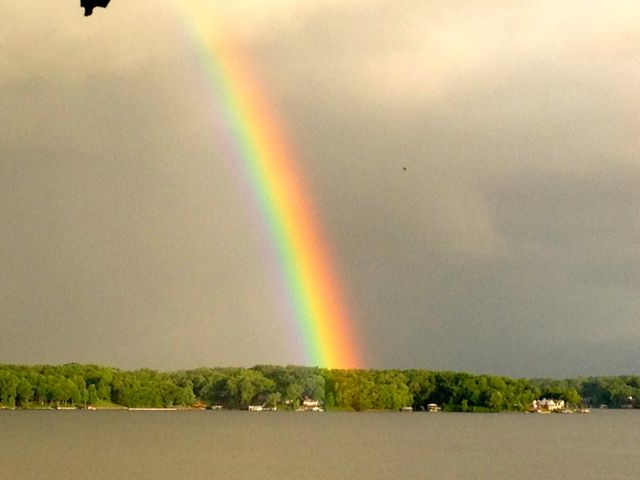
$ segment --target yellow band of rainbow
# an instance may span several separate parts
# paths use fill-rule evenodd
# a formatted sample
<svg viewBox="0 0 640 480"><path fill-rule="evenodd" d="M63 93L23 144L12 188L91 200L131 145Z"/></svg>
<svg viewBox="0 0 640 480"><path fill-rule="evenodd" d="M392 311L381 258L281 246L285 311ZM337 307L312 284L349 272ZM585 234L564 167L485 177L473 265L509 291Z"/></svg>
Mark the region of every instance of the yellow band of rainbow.
<svg viewBox="0 0 640 480"><path fill-rule="evenodd" d="M361 368L361 361L354 335L354 329L342 291L341 283L335 271L328 244L323 237L321 227L292 147L281 127L282 123L267 102L264 91L255 82L238 52L225 36L211 11L191 10L185 0L181 5L200 54L202 62L220 109L216 114L224 119L227 134L243 163L242 167L260 206L261 214L269 232L294 315L303 340L308 363L327 368Z"/></svg>

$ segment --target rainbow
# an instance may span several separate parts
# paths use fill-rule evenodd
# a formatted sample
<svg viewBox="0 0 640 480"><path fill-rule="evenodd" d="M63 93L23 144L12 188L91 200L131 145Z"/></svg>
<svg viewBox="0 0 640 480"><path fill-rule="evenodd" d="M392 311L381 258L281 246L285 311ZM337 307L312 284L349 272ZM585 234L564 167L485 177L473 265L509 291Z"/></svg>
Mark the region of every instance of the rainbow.
<svg viewBox="0 0 640 480"><path fill-rule="evenodd" d="M230 142L242 164L243 175L249 182L270 238L286 293L299 331L295 332L302 338L307 361L313 365L329 368L361 368L361 361L354 335L354 329L333 263L329 245L325 240L310 195L298 166L297 157L282 127L282 123L268 103L264 90L253 79L238 49L233 46L215 19L215 12L203 12L201 8L192 10L181 2L188 25L217 102L216 115L225 128L225 142Z"/></svg>

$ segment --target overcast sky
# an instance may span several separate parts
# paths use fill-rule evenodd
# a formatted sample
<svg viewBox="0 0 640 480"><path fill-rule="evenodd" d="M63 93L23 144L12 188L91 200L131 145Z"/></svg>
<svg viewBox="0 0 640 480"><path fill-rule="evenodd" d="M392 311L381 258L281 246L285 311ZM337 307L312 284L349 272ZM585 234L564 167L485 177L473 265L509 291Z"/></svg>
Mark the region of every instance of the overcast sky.
<svg viewBox="0 0 640 480"><path fill-rule="evenodd" d="M332 248L357 330L365 367L446 369L525 376L640 373L637 357L640 334L640 2L634 1L398 0L194 0L194 7L214 5L287 128ZM273 273L246 187L232 163L216 145L214 98L178 1L116 0L85 19L77 1L0 2L0 363L89 362L131 368L175 369L202 366L305 363L271 278Z"/></svg>

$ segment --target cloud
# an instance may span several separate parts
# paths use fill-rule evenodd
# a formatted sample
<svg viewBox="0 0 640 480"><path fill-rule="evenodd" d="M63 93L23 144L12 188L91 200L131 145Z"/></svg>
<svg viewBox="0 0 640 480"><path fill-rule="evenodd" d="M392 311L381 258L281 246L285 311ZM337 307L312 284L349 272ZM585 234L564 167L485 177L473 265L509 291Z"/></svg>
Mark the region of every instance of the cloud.
<svg viewBox="0 0 640 480"><path fill-rule="evenodd" d="M255 44L264 44L267 55L276 56L295 70L319 72L329 83L338 73L350 85L349 94L364 95L383 103L386 108L407 108L407 103L455 101L457 95L479 92L494 83L518 83L542 70L554 71L559 75L574 77L597 74L593 66L616 67L611 62L622 62L625 69L638 69L627 62L638 56L636 26L640 13L635 2L618 2L606 4L595 2L564 2L561 6L550 2L510 2L488 1L468 3L397 1L378 1L371 2L330 2L296 17L296 29L270 24L270 34L254 39Z"/></svg>
<svg viewBox="0 0 640 480"><path fill-rule="evenodd" d="M640 173L638 166L638 2L461 2L393 0L299 2L294 0L217 2L188 2L212 34L223 32L237 44L269 103L281 116L335 255L370 367L439 367L514 374L580 372L596 337L607 345L620 345L619 337L637 338L637 250ZM212 364L291 363L303 358L283 294L275 289L267 243L252 209L251 195L232 161L217 149L212 124L217 118L212 87L204 76L183 2L139 2L116 2L85 20L78 5L45 4L36 11L26 4L6 2L0 8L5 24L0 62L1 184L1 309L4 333L0 347L7 361L87 361L167 368ZM624 347L601 370L629 365L631 349ZM554 365L531 367L547 354Z"/></svg>
<svg viewBox="0 0 640 480"><path fill-rule="evenodd" d="M145 1L109 4L108 10L96 12L95 16L84 18L78 5L65 5L51 2L41 5L35 10L32 5L20 3L7 3L0 8L3 18L11 18L13 22L7 22L3 31L4 41L0 78L3 82L18 82L28 78L44 83L59 82L69 85L85 82L104 74L115 74L148 68L160 60L171 61L182 44L181 33L176 22L176 12L170 2L153 3L153 9ZM148 17L151 11L154 17Z"/></svg>

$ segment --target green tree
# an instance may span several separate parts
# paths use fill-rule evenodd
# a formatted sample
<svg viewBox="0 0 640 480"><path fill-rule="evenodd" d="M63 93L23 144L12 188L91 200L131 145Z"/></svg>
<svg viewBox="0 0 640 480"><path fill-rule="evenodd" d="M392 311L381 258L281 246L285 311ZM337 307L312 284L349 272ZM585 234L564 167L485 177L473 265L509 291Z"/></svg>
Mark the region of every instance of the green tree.
<svg viewBox="0 0 640 480"><path fill-rule="evenodd" d="M16 399L18 404L22 407L28 408L30 402L33 398L34 394L34 387L26 377L20 378L20 380L16 388Z"/></svg>
<svg viewBox="0 0 640 480"><path fill-rule="evenodd" d="M16 402L17 390L20 381L17 375L11 369L0 370L0 403L8 407L14 407Z"/></svg>
<svg viewBox="0 0 640 480"><path fill-rule="evenodd" d="M87 390L87 403L91 405L95 405L96 404L98 400L98 396L97 389L95 384L90 384Z"/></svg>
<svg viewBox="0 0 640 480"><path fill-rule="evenodd" d="M261 373L254 370L241 369L234 375L230 376L227 380L226 388L230 405L237 408L243 408L254 403L264 403L267 395L273 391L275 385L273 381L264 377Z"/></svg>

